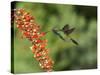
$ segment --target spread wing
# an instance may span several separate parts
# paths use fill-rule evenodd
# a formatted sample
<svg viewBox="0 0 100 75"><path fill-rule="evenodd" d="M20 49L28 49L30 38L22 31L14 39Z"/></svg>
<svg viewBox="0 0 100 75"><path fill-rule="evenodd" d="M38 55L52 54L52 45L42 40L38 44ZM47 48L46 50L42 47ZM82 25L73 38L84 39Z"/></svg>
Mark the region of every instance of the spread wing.
<svg viewBox="0 0 100 75"><path fill-rule="evenodd" d="M63 33L68 35L71 34L75 29L76 28L72 28L70 29L68 24L66 24L62 29L62 31L65 32Z"/></svg>
<svg viewBox="0 0 100 75"><path fill-rule="evenodd" d="M70 30L69 29L69 25L67 24L61 29L64 31Z"/></svg>
<svg viewBox="0 0 100 75"><path fill-rule="evenodd" d="M75 29L76 28L74 28L64 31L65 32L63 33L68 35L72 33Z"/></svg>

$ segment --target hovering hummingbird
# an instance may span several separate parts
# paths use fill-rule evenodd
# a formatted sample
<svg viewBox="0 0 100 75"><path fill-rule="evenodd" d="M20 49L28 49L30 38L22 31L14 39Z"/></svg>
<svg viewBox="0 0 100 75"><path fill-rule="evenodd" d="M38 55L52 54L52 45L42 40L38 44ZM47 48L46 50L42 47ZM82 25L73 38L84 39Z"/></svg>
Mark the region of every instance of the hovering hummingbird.
<svg viewBox="0 0 100 75"><path fill-rule="evenodd" d="M77 44L79 43L72 38L68 36L76 29L74 28L70 28L68 24L66 24L62 29L58 29L54 28L51 30L63 40L65 41L67 40L63 37L62 36L59 32L60 31L61 31L66 35L67 35L72 42L77 45L79 45Z"/></svg>

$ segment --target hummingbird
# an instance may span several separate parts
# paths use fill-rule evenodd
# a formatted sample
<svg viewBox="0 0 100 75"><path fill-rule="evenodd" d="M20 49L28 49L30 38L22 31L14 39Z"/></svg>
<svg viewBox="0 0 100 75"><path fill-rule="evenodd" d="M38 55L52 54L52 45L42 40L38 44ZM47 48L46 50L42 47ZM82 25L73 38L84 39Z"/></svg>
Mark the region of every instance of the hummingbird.
<svg viewBox="0 0 100 75"><path fill-rule="evenodd" d="M66 40L59 32L59 31L63 32L67 37L68 35L68 37L75 45L79 45L78 42L69 36L75 29L76 28L71 28L70 29L69 24L66 24L62 29L58 29L54 28L52 30L58 37L59 35L59 39L60 37L63 41L67 41Z"/></svg>

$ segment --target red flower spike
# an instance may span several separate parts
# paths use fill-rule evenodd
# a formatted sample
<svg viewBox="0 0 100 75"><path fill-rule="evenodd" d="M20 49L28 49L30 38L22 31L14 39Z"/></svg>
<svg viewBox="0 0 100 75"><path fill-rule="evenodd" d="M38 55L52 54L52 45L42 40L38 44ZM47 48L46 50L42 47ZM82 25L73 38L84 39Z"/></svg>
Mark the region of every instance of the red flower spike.
<svg viewBox="0 0 100 75"><path fill-rule="evenodd" d="M44 49L46 45L47 44L41 44L40 47L42 49Z"/></svg>
<svg viewBox="0 0 100 75"><path fill-rule="evenodd" d="M42 56L42 54L41 53L37 53L33 55L35 56L33 57L37 58Z"/></svg>
<svg viewBox="0 0 100 75"><path fill-rule="evenodd" d="M33 38L38 38L38 35L36 34L31 37Z"/></svg>
<svg viewBox="0 0 100 75"><path fill-rule="evenodd" d="M37 29L32 30L35 32L37 32Z"/></svg>
<svg viewBox="0 0 100 75"><path fill-rule="evenodd" d="M42 43L42 40L38 39L37 38L36 43Z"/></svg>
<svg viewBox="0 0 100 75"><path fill-rule="evenodd" d="M30 33L28 32L24 32L24 35L27 37L31 36L30 35Z"/></svg>
<svg viewBox="0 0 100 75"><path fill-rule="evenodd" d="M24 9L19 9L19 11L22 15L24 13Z"/></svg>
<svg viewBox="0 0 100 75"><path fill-rule="evenodd" d="M22 25L17 25L17 28L22 29L23 28Z"/></svg>
<svg viewBox="0 0 100 75"><path fill-rule="evenodd" d="M45 34L47 33L44 32L40 33L39 37L40 36L41 37L45 36Z"/></svg>
<svg viewBox="0 0 100 75"><path fill-rule="evenodd" d="M34 49L37 49L39 47L35 45L34 44Z"/></svg>
<svg viewBox="0 0 100 75"><path fill-rule="evenodd" d="M30 21L31 19L32 18L28 15L25 15L24 18L26 21Z"/></svg>
<svg viewBox="0 0 100 75"><path fill-rule="evenodd" d="M45 51L41 53L44 55L48 54L48 51Z"/></svg>
<svg viewBox="0 0 100 75"><path fill-rule="evenodd" d="M30 25L30 23L28 22L23 23L26 25Z"/></svg>
<svg viewBox="0 0 100 75"><path fill-rule="evenodd" d="M35 49L32 49L32 53L35 53Z"/></svg>
<svg viewBox="0 0 100 75"><path fill-rule="evenodd" d="M22 31L23 36L24 36L31 42L33 46L31 47L32 53L33 53L35 58L39 63L41 68L44 69L44 70L50 72L48 71L52 71L53 63L53 62L50 58L48 54L48 49L46 49L47 41L48 40L42 40L41 38L45 36L47 34L44 32L40 32L40 28L41 29L39 25L36 23L35 24L35 20L34 17L30 15L31 14L27 12L23 9L17 9L15 10L14 11L14 17L12 18L15 18L15 21L17 25L17 29L18 28L21 33Z"/></svg>
<svg viewBox="0 0 100 75"><path fill-rule="evenodd" d="M36 48L34 48L34 45L31 47L30 48L34 54L36 52Z"/></svg>

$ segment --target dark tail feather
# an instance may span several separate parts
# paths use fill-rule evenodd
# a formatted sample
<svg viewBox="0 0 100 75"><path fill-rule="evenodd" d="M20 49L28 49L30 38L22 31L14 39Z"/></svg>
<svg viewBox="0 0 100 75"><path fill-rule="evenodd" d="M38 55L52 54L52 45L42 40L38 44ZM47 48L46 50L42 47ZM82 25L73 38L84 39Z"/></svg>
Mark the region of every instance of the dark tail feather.
<svg viewBox="0 0 100 75"><path fill-rule="evenodd" d="M78 42L77 42L73 39L72 38L70 39L74 44L79 45Z"/></svg>

